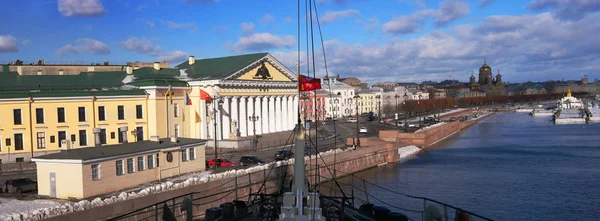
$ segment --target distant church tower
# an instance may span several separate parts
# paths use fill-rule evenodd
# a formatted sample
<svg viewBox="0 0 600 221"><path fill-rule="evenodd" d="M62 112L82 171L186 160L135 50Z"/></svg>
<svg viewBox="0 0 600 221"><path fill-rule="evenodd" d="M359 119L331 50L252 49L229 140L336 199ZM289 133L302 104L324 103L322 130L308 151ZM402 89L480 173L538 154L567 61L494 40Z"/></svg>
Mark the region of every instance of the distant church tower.
<svg viewBox="0 0 600 221"><path fill-rule="evenodd" d="M473 85L475 82L475 78L473 74L473 73L472 71L470 78L470 85Z"/></svg>
<svg viewBox="0 0 600 221"><path fill-rule="evenodd" d="M479 79L478 83L481 85L493 84L492 83L492 71L491 67L488 66L486 62L486 58L484 58L484 63L480 69L479 70Z"/></svg>

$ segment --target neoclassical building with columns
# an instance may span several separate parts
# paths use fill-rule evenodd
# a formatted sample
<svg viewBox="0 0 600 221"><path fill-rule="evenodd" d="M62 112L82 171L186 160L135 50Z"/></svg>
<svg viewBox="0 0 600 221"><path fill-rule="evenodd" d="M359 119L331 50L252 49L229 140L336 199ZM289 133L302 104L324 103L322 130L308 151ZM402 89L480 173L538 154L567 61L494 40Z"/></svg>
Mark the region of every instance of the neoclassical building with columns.
<svg viewBox="0 0 600 221"><path fill-rule="evenodd" d="M198 121L189 121L188 127L192 138L212 139L216 136L217 140L225 140L237 137L246 137L292 130L298 119L298 108L297 75L290 70L268 53L259 53L225 57L202 59L197 60L191 55L187 61L180 64L175 67L180 73L179 79L186 81L190 88L189 98L193 101L188 113L190 118L199 117ZM200 100L201 90L209 94L213 100ZM215 135L215 121L217 126Z"/></svg>

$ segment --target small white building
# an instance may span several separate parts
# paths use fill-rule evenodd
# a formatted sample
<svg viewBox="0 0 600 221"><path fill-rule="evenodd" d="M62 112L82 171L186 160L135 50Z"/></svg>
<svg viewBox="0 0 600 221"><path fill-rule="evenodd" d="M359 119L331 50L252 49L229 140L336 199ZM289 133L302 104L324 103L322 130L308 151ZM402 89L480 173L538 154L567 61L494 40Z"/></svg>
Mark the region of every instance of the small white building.
<svg viewBox="0 0 600 221"><path fill-rule="evenodd" d="M336 76L331 76L322 80L322 89L330 91L339 97L333 98L333 102L326 102L326 110L335 109L339 109L339 111L336 111L337 115L342 116L347 116L354 115L355 111L355 98L354 100L355 92L355 88L351 86L345 84L339 81ZM333 112L328 111L327 116L332 117ZM335 99L339 99L336 103Z"/></svg>

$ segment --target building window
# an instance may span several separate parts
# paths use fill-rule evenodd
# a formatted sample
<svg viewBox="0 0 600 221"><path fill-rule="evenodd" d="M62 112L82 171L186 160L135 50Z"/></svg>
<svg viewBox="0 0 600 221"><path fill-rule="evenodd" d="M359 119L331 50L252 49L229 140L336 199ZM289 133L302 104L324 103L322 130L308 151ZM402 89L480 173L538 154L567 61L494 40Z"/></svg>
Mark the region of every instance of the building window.
<svg viewBox="0 0 600 221"><path fill-rule="evenodd" d="M179 134L179 124L175 124L174 133L174 134L176 137L180 137Z"/></svg>
<svg viewBox="0 0 600 221"><path fill-rule="evenodd" d="M111 132L111 139L115 139L115 132Z"/></svg>
<svg viewBox="0 0 600 221"><path fill-rule="evenodd" d="M59 131L58 134L58 140L59 148L62 147L62 140L66 140L66 131Z"/></svg>
<svg viewBox="0 0 600 221"><path fill-rule="evenodd" d="M141 156L136 159L138 159L137 163L138 165L138 171L143 171L144 169L144 156Z"/></svg>
<svg viewBox="0 0 600 221"><path fill-rule="evenodd" d="M117 160L116 163L116 175L119 176L124 175L123 162L122 160Z"/></svg>
<svg viewBox="0 0 600 221"><path fill-rule="evenodd" d="M13 112L14 121L14 125L20 125L22 124L21 109L14 109Z"/></svg>
<svg viewBox="0 0 600 221"><path fill-rule="evenodd" d="M15 159L17 160L16 161L17 163L24 162L24 158L23 157L19 157Z"/></svg>
<svg viewBox="0 0 600 221"><path fill-rule="evenodd" d="M36 123L39 124L43 124L44 122L44 113L43 108L36 108Z"/></svg>
<svg viewBox="0 0 600 221"><path fill-rule="evenodd" d="M103 144L107 144L107 138L106 129L101 129L101 131L99 135L100 135L100 143Z"/></svg>
<svg viewBox="0 0 600 221"><path fill-rule="evenodd" d="M144 134L143 127L136 127L136 141L143 141L144 137Z"/></svg>
<svg viewBox="0 0 600 221"><path fill-rule="evenodd" d="M127 173L131 173L135 172L134 166L134 162L133 158L128 158L127 161Z"/></svg>
<svg viewBox="0 0 600 221"><path fill-rule="evenodd" d="M142 105L136 105L136 118L138 119L142 119L143 117L143 112Z"/></svg>
<svg viewBox="0 0 600 221"><path fill-rule="evenodd" d="M38 149L42 149L46 148L45 137L45 132L37 132L37 147Z"/></svg>
<svg viewBox="0 0 600 221"><path fill-rule="evenodd" d="M181 158L182 162L188 161L187 160L187 150L183 149L181 151Z"/></svg>
<svg viewBox="0 0 600 221"><path fill-rule="evenodd" d="M176 102L174 105L174 117L179 117L179 106Z"/></svg>
<svg viewBox="0 0 600 221"><path fill-rule="evenodd" d="M82 146L87 146L87 135L86 130L79 130L79 145Z"/></svg>
<svg viewBox="0 0 600 221"><path fill-rule="evenodd" d="M101 121L105 121L106 119L105 107L103 106L99 106L98 109L98 120Z"/></svg>
<svg viewBox="0 0 600 221"><path fill-rule="evenodd" d="M122 133L121 128L118 128L118 136L117 134L118 138L118 143L123 143L123 131Z"/></svg>
<svg viewBox="0 0 600 221"><path fill-rule="evenodd" d="M149 169L153 169L154 167L154 160L153 162L154 158L153 155L147 155L147 168Z"/></svg>
<svg viewBox="0 0 600 221"><path fill-rule="evenodd" d="M160 154L158 152L156 155L156 167L159 167L159 163L160 161L159 162L160 157L159 159Z"/></svg>
<svg viewBox="0 0 600 221"><path fill-rule="evenodd" d="M24 149L23 138L23 134L21 133L17 133L19 134L14 134L14 144L15 150L22 150Z"/></svg>
<svg viewBox="0 0 600 221"><path fill-rule="evenodd" d="M85 122L86 120L86 116L85 107L78 107L78 116L79 122Z"/></svg>
<svg viewBox="0 0 600 221"><path fill-rule="evenodd" d="M118 105L118 120L123 120L125 119L124 106L120 105L119 107Z"/></svg>
<svg viewBox="0 0 600 221"><path fill-rule="evenodd" d="M60 108L57 108L58 119L58 123L64 123L65 121L65 109L62 107L58 107Z"/></svg>
<svg viewBox="0 0 600 221"><path fill-rule="evenodd" d="M55 136L50 136L50 143L55 143Z"/></svg>
<svg viewBox="0 0 600 221"><path fill-rule="evenodd" d="M189 151L189 156L190 160L195 160L196 158L195 148L190 148Z"/></svg>
<svg viewBox="0 0 600 221"><path fill-rule="evenodd" d="M92 180L99 180L100 178L100 165L98 164L93 164L92 166L91 164L92 176Z"/></svg>

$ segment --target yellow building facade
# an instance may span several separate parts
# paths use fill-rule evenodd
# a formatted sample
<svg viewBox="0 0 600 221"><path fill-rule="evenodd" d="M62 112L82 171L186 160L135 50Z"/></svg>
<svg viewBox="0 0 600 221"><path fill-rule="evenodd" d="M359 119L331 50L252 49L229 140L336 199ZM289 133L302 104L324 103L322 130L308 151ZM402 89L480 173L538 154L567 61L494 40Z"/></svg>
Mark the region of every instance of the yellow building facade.
<svg viewBox="0 0 600 221"><path fill-rule="evenodd" d="M360 95L359 106L359 112L360 114L367 113L371 112L378 113L378 101L376 98L377 94L376 94L372 92L358 92L359 97Z"/></svg>

